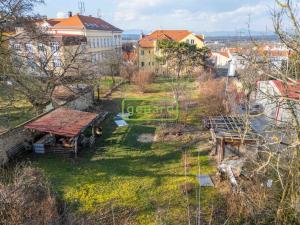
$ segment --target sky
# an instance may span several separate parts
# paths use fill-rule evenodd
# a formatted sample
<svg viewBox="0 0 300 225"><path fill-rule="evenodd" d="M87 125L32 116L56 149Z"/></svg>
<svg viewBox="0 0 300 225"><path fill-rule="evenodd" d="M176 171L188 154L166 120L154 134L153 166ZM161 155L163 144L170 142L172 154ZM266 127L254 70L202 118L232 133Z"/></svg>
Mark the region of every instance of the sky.
<svg viewBox="0 0 300 225"><path fill-rule="evenodd" d="M157 29L187 29L196 32L233 31L243 29L247 29L249 22L251 30L260 31L271 30L272 25L271 22L270 10L274 7L274 0L84 0L85 6L85 14L95 16L99 15L108 22L124 30L145 30L149 31ZM66 16L68 11L72 11L74 13L78 13L78 0L45 0L46 4L36 8L36 12L49 17L61 17Z"/></svg>

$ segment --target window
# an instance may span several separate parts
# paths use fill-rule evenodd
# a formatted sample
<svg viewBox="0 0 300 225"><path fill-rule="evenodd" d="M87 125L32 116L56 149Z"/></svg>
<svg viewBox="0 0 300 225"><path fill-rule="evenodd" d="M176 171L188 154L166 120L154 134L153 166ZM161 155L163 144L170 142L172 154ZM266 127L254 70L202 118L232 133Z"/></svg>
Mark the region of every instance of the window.
<svg viewBox="0 0 300 225"><path fill-rule="evenodd" d="M99 49L100 45L100 41L98 37L97 39L97 46Z"/></svg>
<svg viewBox="0 0 300 225"><path fill-rule="evenodd" d="M190 43L189 38L188 40L187 38L186 43Z"/></svg>
<svg viewBox="0 0 300 225"><path fill-rule="evenodd" d="M191 40L191 44L195 44L195 41L193 40Z"/></svg>
<svg viewBox="0 0 300 225"><path fill-rule="evenodd" d="M44 52L45 50L45 48L43 44L41 43L39 43L38 46L38 51L40 51Z"/></svg>
<svg viewBox="0 0 300 225"><path fill-rule="evenodd" d="M145 63L144 65L144 62L141 62L141 67L144 67Z"/></svg>
<svg viewBox="0 0 300 225"><path fill-rule="evenodd" d="M151 62L149 62L149 66L151 66Z"/></svg>
<svg viewBox="0 0 300 225"><path fill-rule="evenodd" d="M103 39L104 43L104 47L106 47L106 38Z"/></svg>
<svg viewBox="0 0 300 225"><path fill-rule="evenodd" d="M32 53L33 51L33 49L32 44L25 44L25 48L27 52Z"/></svg>
<svg viewBox="0 0 300 225"><path fill-rule="evenodd" d="M97 59L97 55L96 54L92 54L92 63L95 63Z"/></svg>
<svg viewBox="0 0 300 225"><path fill-rule="evenodd" d="M62 63L60 59L59 58L55 58L53 61L53 67L58 68L56 67L61 67L62 65Z"/></svg>
<svg viewBox="0 0 300 225"><path fill-rule="evenodd" d="M21 51L21 45L18 43L14 44L13 47L14 49L19 51L20 49Z"/></svg>
<svg viewBox="0 0 300 225"><path fill-rule="evenodd" d="M141 50L141 55L144 55L144 50Z"/></svg>
<svg viewBox="0 0 300 225"><path fill-rule="evenodd" d="M58 42L50 42L50 46L52 53L55 52L57 52L59 50L59 46Z"/></svg>
<svg viewBox="0 0 300 225"><path fill-rule="evenodd" d="M27 64L31 69L35 69L36 65L33 59L28 59Z"/></svg>

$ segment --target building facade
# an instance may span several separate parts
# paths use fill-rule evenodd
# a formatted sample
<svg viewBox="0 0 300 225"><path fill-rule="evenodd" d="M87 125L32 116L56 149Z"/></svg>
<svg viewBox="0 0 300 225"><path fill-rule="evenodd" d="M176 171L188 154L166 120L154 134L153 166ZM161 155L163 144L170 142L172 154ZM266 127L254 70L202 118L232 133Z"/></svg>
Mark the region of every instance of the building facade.
<svg viewBox="0 0 300 225"><path fill-rule="evenodd" d="M299 102L300 96L299 92L300 90L300 82L292 83L285 84L281 81L277 80L270 80L266 81L261 81L257 82L256 104L257 103L261 104L264 108L264 114L269 118L280 124L280 123L289 122L293 119L290 108L292 107L287 102L292 102L293 107L296 112L298 118L300 118L300 106Z"/></svg>
<svg viewBox="0 0 300 225"><path fill-rule="evenodd" d="M138 54L139 64L139 69L143 70L147 70L156 73L162 73L162 74L166 72L166 66L164 62L161 62L157 59L162 55L160 50L157 45L159 40L167 39L172 40L178 42L184 42L195 45L199 48L202 48L204 45L204 35L197 35L187 30L157 30L148 35L144 36L139 42Z"/></svg>
<svg viewBox="0 0 300 225"><path fill-rule="evenodd" d="M36 38L34 34L33 38L26 30L18 28L16 32L11 34L8 39L9 47L11 49L10 54L13 59L13 63L15 63L16 67L30 75L39 76L48 76L51 74L61 74L68 64L72 63L74 66L75 62L70 62L74 56L76 57L76 61L79 62L79 56L82 63L84 54L86 54L87 38L81 35L75 35L57 34L47 35L41 34L42 37Z"/></svg>
<svg viewBox="0 0 300 225"><path fill-rule="evenodd" d="M40 26L47 30L51 35L78 35L86 37L87 43L87 52L91 58L94 63L105 60L106 55L114 53L121 57L122 53L122 30L116 27L101 19L90 16L78 15L80 14L74 15L70 12L68 18L54 19L48 19L44 21Z"/></svg>

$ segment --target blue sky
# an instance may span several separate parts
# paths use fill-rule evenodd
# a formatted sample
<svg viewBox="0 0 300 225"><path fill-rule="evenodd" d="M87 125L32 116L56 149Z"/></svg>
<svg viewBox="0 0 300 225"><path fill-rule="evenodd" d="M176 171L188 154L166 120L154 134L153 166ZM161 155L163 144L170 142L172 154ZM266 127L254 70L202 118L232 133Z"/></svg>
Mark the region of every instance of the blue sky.
<svg viewBox="0 0 300 225"><path fill-rule="evenodd" d="M98 9L101 11L102 18L113 24L125 30L134 29L143 30L166 29L187 29L200 32L223 31L234 31L238 29L247 28L247 24L250 16L251 26L251 30L265 31L267 26L271 30L270 9L274 7L274 0L85 0L86 14L96 16ZM47 4L35 8L38 13L52 17L64 16L69 11L78 12L78 0L45 0Z"/></svg>

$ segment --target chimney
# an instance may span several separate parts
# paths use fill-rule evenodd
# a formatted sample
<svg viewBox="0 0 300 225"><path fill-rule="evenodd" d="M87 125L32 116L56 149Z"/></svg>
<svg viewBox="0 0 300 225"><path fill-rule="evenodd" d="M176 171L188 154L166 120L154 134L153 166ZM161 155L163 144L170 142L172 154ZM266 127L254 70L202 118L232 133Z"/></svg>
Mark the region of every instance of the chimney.
<svg viewBox="0 0 300 225"><path fill-rule="evenodd" d="M68 17L72 17L72 11L69 11L68 13Z"/></svg>

